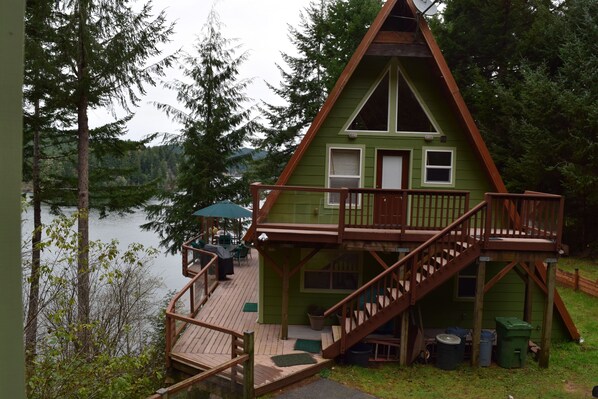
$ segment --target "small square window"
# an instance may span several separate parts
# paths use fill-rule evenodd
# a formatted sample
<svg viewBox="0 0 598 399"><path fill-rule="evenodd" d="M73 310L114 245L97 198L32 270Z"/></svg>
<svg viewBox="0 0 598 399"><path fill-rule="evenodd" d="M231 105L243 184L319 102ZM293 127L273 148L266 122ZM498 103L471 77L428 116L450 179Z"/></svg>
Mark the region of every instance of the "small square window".
<svg viewBox="0 0 598 399"><path fill-rule="evenodd" d="M424 152L424 184L438 184L442 185L453 184L454 160L454 150L434 150L426 149Z"/></svg>

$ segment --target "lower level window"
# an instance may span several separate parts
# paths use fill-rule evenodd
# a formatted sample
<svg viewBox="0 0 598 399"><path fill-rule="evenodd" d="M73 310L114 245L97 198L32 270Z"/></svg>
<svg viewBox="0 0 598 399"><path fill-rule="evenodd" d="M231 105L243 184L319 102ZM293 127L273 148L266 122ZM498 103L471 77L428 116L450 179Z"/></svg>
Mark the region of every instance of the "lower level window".
<svg viewBox="0 0 598 399"><path fill-rule="evenodd" d="M332 259L327 264L321 264L313 263L307 266L303 273L303 289L307 291L324 291L328 290L335 291L351 291L357 289L359 285L359 266L357 254L346 253Z"/></svg>
<svg viewBox="0 0 598 399"><path fill-rule="evenodd" d="M457 299L475 299L477 274L476 266L472 265L458 273L457 282L456 295Z"/></svg>

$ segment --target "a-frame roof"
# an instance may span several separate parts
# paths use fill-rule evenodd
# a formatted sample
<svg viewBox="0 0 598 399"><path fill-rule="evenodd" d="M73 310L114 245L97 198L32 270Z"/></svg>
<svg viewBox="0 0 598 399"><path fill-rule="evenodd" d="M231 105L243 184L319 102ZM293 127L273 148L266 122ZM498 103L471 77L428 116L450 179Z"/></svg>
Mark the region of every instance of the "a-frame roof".
<svg viewBox="0 0 598 399"><path fill-rule="evenodd" d="M507 191L503 181L476 124L463 99L454 78L426 21L417 11L412 0L387 0L338 79L319 112L278 179L275 185L285 185L301 160L358 66L369 50L376 46L375 39L385 37L387 41L393 42L393 35L388 35L383 28L397 5L405 4L405 8L414 17L417 25L416 32L420 35L435 65L447 92L449 93L455 113L465 128L465 134L478 158L481 166L488 177L492 186L496 192L505 193ZM558 293L556 293L555 298L556 307L573 339L579 339L579 334ZM268 213L276 200L278 192L271 192L262 208L262 212ZM248 237L253 233L253 225L248 232ZM400 37L400 33L394 38Z"/></svg>
<svg viewBox="0 0 598 399"><path fill-rule="evenodd" d="M466 135L470 140L472 146L478 157L496 192L506 192L506 188L475 123L460 93L455 81L441 52L424 18L418 14L411 0L387 0L345 68L316 117L277 181L276 185L285 185L302 158L351 77L366 53L371 47L375 39L380 33L392 10L398 2L404 2L416 20L418 25L417 29L427 47L453 101L459 117L466 129ZM272 204L268 200L264 206L266 212L271 208ZM276 199L271 197L272 202Z"/></svg>

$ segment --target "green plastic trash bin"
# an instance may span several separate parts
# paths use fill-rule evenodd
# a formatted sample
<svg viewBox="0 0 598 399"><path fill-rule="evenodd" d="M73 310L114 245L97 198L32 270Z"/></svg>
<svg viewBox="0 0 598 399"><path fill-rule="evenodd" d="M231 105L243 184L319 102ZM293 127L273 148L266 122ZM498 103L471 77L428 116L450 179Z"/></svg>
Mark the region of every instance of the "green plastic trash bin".
<svg viewBox="0 0 598 399"><path fill-rule="evenodd" d="M520 368L525 366L527 356L528 344L532 328L531 324L514 317L496 317L497 347L497 362L501 367L508 368Z"/></svg>

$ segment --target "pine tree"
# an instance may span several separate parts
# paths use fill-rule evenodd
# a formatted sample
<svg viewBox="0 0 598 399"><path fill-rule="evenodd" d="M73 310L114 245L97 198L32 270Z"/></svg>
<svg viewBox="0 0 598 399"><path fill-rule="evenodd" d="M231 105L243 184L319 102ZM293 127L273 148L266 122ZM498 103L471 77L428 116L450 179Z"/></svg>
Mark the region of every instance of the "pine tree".
<svg viewBox="0 0 598 399"><path fill-rule="evenodd" d="M118 144L118 137L124 134L123 126L128 116L104 128L98 129L91 135L87 116L91 108L120 106L130 113L130 107L136 105L148 84L155 85L155 77L163 74L165 68L171 64L173 57L166 57L148 65L149 61L160 55L159 45L167 41L174 27L166 23L164 12L153 15L151 2L144 3L138 12L129 0L65 0L58 2L53 23L57 38L54 59L67 74L62 87L69 100L68 109L76 114L77 194L79 246L78 275L77 316L80 350L90 356L92 352L88 329L90 325L89 310L89 294L90 286L88 266L89 260L88 246L89 238L89 225L87 216L90 208L90 187L89 158L90 146L97 140L111 146Z"/></svg>
<svg viewBox="0 0 598 399"><path fill-rule="evenodd" d="M257 147L267 155L258 161L252 178L270 183L276 180L301 138L321 107L328 93L333 87L349 59L359 44L380 9L382 1L376 0L313 0L301 15L301 20L298 28L291 27L288 33L299 55L281 53L286 67L277 65L282 78L279 88L269 84L270 89L286 103L282 105L264 104L264 115L269 123L264 139L256 141Z"/></svg>
<svg viewBox="0 0 598 399"><path fill-rule="evenodd" d="M244 92L250 80L238 80L239 68L247 57L247 53L236 55L237 46L233 46L232 41L222 37L220 24L216 12L212 8L203 31L195 46L193 54L185 55L181 68L186 79L172 82L166 86L177 92L177 99L184 109L158 102L156 106L172 119L182 125L180 135L173 140L181 142L183 152L179 167L174 193L163 193L161 203L147 207L150 222L141 227L160 233L161 244L173 254L179 250L184 240L199 233L198 220L190 214L219 200L246 201L248 197L248 185L246 180L232 177L228 171L246 160L247 155L236 155L246 140L256 131L257 125L251 118L251 108L244 108L248 100Z"/></svg>

